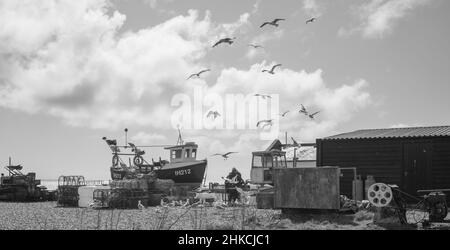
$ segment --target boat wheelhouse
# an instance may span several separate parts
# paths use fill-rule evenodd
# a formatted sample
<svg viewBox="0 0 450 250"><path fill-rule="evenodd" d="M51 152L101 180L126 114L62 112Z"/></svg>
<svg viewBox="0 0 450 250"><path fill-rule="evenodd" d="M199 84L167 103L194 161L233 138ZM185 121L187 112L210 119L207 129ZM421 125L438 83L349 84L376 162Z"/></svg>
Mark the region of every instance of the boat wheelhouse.
<svg viewBox="0 0 450 250"><path fill-rule="evenodd" d="M282 168L287 168L286 156L286 152L278 150L271 150L269 151L265 151L253 152L252 166L251 169L251 180L252 184L258 184L262 185L266 184L273 185L273 169Z"/></svg>

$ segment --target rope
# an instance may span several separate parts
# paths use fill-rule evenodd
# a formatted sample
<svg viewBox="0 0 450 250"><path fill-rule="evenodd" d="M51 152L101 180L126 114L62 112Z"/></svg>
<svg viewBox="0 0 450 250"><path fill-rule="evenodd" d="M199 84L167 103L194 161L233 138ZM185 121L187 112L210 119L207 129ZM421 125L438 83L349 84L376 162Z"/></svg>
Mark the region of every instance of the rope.
<svg viewBox="0 0 450 250"><path fill-rule="evenodd" d="M398 192L403 194L420 202L424 201L423 200L416 197L400 190L401 189L393 189L397 191L398 191Z"/></svg>

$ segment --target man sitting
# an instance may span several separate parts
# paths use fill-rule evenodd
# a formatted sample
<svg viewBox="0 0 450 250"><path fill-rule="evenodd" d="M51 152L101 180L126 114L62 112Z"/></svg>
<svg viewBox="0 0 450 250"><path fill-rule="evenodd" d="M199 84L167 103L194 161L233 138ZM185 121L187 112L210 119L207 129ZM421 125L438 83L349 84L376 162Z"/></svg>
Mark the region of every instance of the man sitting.
<svg viewBox="0 0 450 250"><path fill-rule="evenodd" d="M240 200L240 194L236 189L236 187L241 188L245 185L245 184L244 180L243 180L240 172L235 168L234 167L225 180L225 188L228 195L228 200L231 204L236 202L236 200Z"/></svg>

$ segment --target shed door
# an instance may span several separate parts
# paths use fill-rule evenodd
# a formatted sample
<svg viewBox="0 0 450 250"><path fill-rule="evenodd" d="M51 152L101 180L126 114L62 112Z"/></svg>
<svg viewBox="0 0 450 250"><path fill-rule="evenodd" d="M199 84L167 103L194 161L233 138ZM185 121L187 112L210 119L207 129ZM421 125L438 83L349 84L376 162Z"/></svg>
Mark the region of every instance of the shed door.
<svg viewBox="0 0 450 250"><path fill-rule="evenodd" d="M404 168L403 166L404 185L403 189L407 192L412 195L417 196L417 190L426 189L430 189L430 175L431 165L432 147L431 143L408 143L404 145Z"/></svg>

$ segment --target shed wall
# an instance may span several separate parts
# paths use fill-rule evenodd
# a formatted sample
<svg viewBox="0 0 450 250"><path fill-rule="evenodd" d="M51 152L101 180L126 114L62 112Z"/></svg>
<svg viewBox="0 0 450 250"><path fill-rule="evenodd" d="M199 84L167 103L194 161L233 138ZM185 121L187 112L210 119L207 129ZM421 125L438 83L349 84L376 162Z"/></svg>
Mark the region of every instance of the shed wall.
<svg viewBox="0 0 450 250"><path fill-rule="evenodd" d="M450 188L450 137L444 137L440 138L403 138L381 139L355 139L333 140L317 140L317 167L325 166L356 167L359 174L365 179L367 175L374 175L377 182L381 182L400 185L401 190L405 188L404 174L406 169L404 147L405 144L427 144L431 145L431 158L427 168L428 175L421 181L424 183L418 183L418 186L436 189ZM352 193L351 188L352 186L347 177L341 180L341 193L350 197Z"/></svg>

